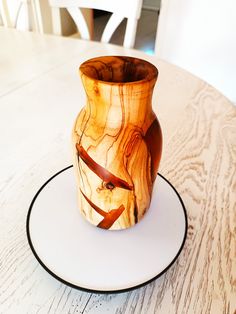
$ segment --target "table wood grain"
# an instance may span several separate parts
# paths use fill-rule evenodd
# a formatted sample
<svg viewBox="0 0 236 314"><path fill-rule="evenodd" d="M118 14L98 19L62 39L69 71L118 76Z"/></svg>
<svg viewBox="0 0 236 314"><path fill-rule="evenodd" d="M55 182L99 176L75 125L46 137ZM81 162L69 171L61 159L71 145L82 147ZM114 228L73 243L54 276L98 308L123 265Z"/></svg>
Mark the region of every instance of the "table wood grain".
<svg viewBox="0 0 236 314"><path fill-rule="evenodd" d="M0 145L1 149L0 162L0 313L96 313L137 314L207 313L232 314L236 312L236 109L227 99L211 86L181 69L138 51L125 49L121 47L72 39L19 32L0 28ZM159 171L176 187L186 206L189 225L186 243L183 250L174 265L162 276L144 287L121 294L91 294L71 288L59 282L48 274L38 263L28 245L25 226L29 205L35 193L48 178L61 169L71 164L71 131L75 117L85 102L85 95L76 69L86 59L101 55L129 55L143 58L155 64L159 70L159 78L153 96L153 106L163 130L163 154Z"/></svg>

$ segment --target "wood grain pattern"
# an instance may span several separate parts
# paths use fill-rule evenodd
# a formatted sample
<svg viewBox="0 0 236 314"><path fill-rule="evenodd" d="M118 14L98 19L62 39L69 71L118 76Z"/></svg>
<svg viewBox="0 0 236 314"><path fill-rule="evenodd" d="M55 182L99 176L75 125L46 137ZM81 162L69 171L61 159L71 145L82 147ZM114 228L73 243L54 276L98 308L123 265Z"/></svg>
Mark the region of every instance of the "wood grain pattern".
<svg viewBox="0 0 236 314"><path fill-rule="evenodd" d="M125 50L121 47L49 36L44 36L0 28L0 43L4 42L0 50L1 64L0 79L1 83L0 100L0 142L2 150L0 157L0 314L7 314L59 314L105 314L235 314L236 306L236 230L236 108L214 88L183 70L167 63L134 50ZM86 293L66 286L53 278L38 264L28 246L25 231L25 221L30 202L41 185L54 174L71 163L69 126L73 123L75 115L85 102L83 87L79 84L75 69L86 59L105 54L120 55L128 54L149 60L159 68L158 82L153 95L153 105L162 126L163 138L163 153L159 170L177 189L183 199L187 209L189 224L187 242L177 261L163 276L142 288L122 294L106 295Z"/></svg>
<svg viewBox="0 0 236 314"><path fill-rule="evenodd" d="M187 241L183 251L177 261L166 274L147 286L137 290L113 297L93 295L87 307L89 313L104 313L106 309L110 309L109 313L143 313L159 313L163 314L181 313L185 314L194 313L215 313L234 314L236 309L236 257L235 253L236 243L235 230L236 214L236 110L231 106L225 106L226 99L206 84L199 82L199 86L193 93L182 113L180 118L167 142L163 141L166 159L161 163L160 170L175 186L180 193L187 208L189 225ZM100 303L99 310L95 308Z"/></svg>
<svg viewBox="0 0 236 314"><path fill-rule="evenodd" d="M157 78L158 71L152 64L140 59L128 57L101 57L86 61L80 66L81 76L87 96L87 104L78 117L73 131L74 165L78 176L80 200L79 205L81 212L89 222L105 229L124 229L132 226L140 220L148 209L151 201L152 187L156 177L162 150L162 136L159 123L153 111L151 102L153 89ZM104 217L103 212L107 213Z"/></svg>

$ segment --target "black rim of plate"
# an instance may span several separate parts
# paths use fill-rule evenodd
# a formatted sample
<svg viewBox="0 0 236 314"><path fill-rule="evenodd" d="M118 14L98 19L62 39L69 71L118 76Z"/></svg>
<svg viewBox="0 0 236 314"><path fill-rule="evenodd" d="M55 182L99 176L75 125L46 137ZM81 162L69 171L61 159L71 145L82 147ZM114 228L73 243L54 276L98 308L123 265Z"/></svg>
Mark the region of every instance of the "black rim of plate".
<svg viewBox="0 0 236 314"><path fill-rule="evenodd" d="M51 275L56 279L64 284L76 289L92 293L97 293L101 294L102 293L107 294L122 293L136 289L144 286L153 281L164 274L175 262L179 256L184 246L186 240L187 234L188 225L187 214L185 206L179 194L173 185L163 176L159 172L158 174L161 178L165 180L175 192L181 204L184 213L185 221L185 231L182 243L175 257L164 270L159 273L152 278L140 284L122 289L116 290L96 290L83 287L75 285L69 282L58 276L49 269L43 262L38 255L34 248L31 238L29 229L30 219L31 212L34 204L37 198L40 193L48 183L61 173L73 167L73 165L69 165L71 166L66 167L55 174L44 183L35 195L30 205L27 216L26 225L26 230L28 242L31 249L35 257L41 266Z"/></svg>

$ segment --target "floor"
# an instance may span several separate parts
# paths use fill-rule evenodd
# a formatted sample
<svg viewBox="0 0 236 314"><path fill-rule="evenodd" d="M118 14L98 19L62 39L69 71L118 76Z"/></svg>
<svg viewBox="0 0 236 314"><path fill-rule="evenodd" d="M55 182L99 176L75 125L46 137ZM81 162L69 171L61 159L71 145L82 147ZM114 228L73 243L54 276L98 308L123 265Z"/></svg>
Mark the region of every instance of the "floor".
<svg viewBox="0 0 236 314"><path fill-rule="evenodd" d="M143 9L141 15L140 19L138 23L136 38L135 44L134 48L144 51L149 54L153 54L154 52L155 39L157 27L158 16L158 12L151 10ZM108 20L110 15L106 13L106 15L99 16L94 19L94 40L100 40L103 30ZM111 43L122 45L123 41L126 24L126 19L120 25L112 36Z"/></svg>

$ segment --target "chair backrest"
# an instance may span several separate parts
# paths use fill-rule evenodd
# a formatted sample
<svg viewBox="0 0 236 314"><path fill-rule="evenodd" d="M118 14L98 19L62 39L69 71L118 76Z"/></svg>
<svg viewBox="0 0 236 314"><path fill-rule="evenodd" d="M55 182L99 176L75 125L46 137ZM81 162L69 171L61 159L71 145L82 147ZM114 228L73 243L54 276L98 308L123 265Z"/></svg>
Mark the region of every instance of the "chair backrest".
<svg viewBox="0 0 236 314"><path fill-rule="evenodd" d="M217 0L162 0L157 31L156 46L156 55L160 58L166 60L187 70L208 82L219 90L234 102L236 102L236 20L235 16L236 8L236 0L227 0L223 1Z"/></svg>
<svg viewBox="0 0 236 314"><path fill-rule="evenodd" d="M54 34L61 34L61 28L60 15L59 8L66 8L70 14L74 21L83 39L91 39L89 30L87 24L83 15L80 9L82 8L95 9L107 11L113 13L110 18L105 28L102 36L101 41L107 43L111 39L112 35L123 19L127 17L127 23L123 46L130 48L134 46L138 19L140 18L142 4L142 0L129 0L125 1L109 0L49 0L49 3L52 9L53 30Z"/></svg>
<svg viewBox="0 0 236 314"><path fill-rule="evenodd" d="M37 31L42 32L42 25L40 13L40 9L37 9L38 1L32 0L9 0L11 1L5 0L0 0L0 12L3 24L3 26L13 28L20 30L33 30Z"/></svg>
<svg viewBox="0 0 236 314"><path fill-rule="evenodd" d="M0 11L1 21L1 25L6 26L4 27L9 27L10 23L11 25L10 18L8 8L5 1L1 0L0 1Z"/></svg>

